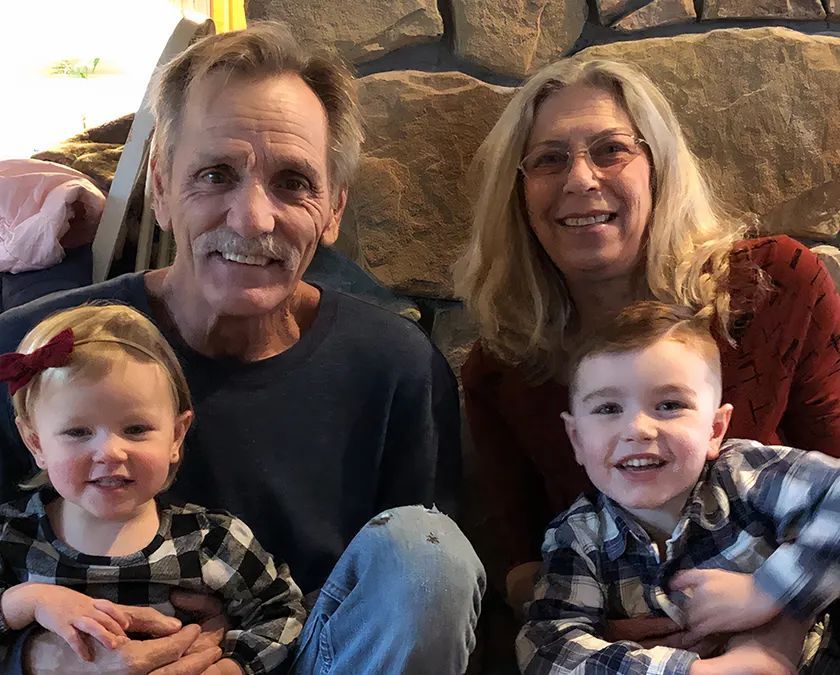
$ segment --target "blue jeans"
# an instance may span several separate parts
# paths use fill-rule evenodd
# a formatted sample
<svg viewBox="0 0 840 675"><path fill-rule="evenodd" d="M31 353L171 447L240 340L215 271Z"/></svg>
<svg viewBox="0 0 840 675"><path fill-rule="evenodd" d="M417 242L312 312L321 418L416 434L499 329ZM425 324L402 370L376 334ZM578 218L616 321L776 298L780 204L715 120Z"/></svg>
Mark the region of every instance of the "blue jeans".
<svg viewBox="0 0 840 675"><path fill-rule="evenodd" d="M475 645L475 629L486 581L484 569L471 545L452 520L436 510L416 505L388 510L369 521L356 536L342 555L322 589L305 625L290 671L295 675L453 675L466 671L469 655Z"/></svg>

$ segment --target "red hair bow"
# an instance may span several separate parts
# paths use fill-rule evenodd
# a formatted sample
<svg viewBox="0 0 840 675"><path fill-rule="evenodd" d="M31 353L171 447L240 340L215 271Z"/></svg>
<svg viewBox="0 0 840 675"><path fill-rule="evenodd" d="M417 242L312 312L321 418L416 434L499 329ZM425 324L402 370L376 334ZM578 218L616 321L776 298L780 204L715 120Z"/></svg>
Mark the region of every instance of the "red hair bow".
<svg viewBox="0 0 840 675"><path fill-rule="evenodd" d="M47 368L64 366L74 348L74 335L72 329L68 328L57 334L43 346L28 354L23 354L14 352L0 355L0 380L8 383L10 395L14 395L17 391L28 384L31 379Z"/></svg>

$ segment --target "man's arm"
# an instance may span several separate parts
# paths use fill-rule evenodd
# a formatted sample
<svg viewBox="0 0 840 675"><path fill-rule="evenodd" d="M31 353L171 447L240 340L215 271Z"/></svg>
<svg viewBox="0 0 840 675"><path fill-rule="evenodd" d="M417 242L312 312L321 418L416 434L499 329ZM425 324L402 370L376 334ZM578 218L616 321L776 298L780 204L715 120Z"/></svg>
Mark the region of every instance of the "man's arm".
<svg viewBox="0 0 840 675"><path fill-rule="evenodd" d="M461 480L461 460L460 415L457 383L446 361L439 351L424 339L416 355L418 359L397 382L388 416L388 424L377 501L377 511L393 507L414 504L436 505L449 515L457 517L460 506Z"/></svg>

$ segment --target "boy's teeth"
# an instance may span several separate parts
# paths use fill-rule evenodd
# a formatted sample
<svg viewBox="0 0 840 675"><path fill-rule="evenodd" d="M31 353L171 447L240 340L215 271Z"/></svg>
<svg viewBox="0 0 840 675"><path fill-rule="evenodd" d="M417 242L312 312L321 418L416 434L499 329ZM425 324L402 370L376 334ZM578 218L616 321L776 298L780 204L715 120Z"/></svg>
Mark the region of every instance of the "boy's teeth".
<svg viewBox="0 0 840 675"><path fill-rule="evenodd" d="M659 465L662 463L661 460L652 458L640 458L636 459L630 459L626 461L622 462L622 466L637 467L643 467L648 466Z"/></svg>
<svg viewBox="0 0 840 675"><path fill-rule="evenodd" d="M234 253L222 252L221 255L224 259L235 262L245 264L257 266L264 266L270 262L270 258L264 256L254 255L245 255Z"/></svg>
<svg viewBox="0 0 840 675"><path fill-rule="evenodd" d="M610 214L602 214L597 216L581 217L571 217L567 218L562 221L564 225L574 227L580 227L605 222L610 219Z"/></svg>

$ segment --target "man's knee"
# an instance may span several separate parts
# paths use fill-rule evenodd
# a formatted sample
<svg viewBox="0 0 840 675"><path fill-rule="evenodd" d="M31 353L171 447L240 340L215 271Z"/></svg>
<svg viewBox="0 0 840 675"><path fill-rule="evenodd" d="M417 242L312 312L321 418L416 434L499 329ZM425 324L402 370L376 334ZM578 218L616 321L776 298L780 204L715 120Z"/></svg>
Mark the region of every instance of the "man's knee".
<svg viewBox="0 0 840 675"><path fill-rule="evenodd" d="M383 585L383 590L400 599L406 611L412 604L418 615L433 609L438 613L451 607L455 616L468 611L477 615L486 584L484 568L472 546L456 524L447 516L436 509L419 506L406 506L388 510L371 519L363 529L354 543L369 548L373 570Z"/></svg>

